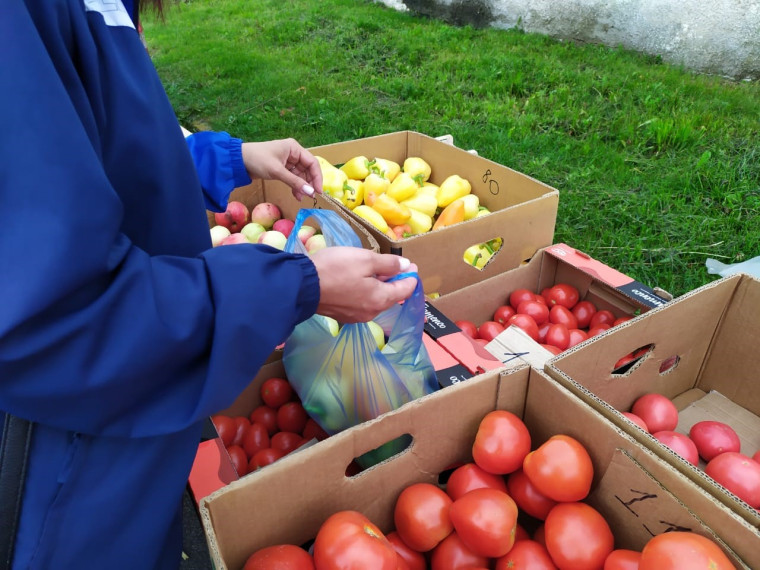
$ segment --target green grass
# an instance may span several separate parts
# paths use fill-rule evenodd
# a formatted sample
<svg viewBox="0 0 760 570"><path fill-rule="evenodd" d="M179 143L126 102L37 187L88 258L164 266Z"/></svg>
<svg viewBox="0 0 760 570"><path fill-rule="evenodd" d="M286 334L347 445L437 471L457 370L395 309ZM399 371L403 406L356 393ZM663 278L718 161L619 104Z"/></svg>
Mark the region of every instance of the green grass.
<svg viewBox="0 0 760 570"><path fill-rule="evenodd" d="M451 133L458 147L476 149L482 156L525 173L560 190L560 201L555 241L567 243L637 279L679 295L714 279L704 268L707 256L731 264L760 254L760 84L700 75L662 63L659 58L602 46L577 44L514 31L460 27L394 10L368 0L190 0L171 6L163 23L148 17L144 23L149 48L180 122L188 128L224 130L249 141L293 136L307 147L410 129L435 136Z"/></svg>

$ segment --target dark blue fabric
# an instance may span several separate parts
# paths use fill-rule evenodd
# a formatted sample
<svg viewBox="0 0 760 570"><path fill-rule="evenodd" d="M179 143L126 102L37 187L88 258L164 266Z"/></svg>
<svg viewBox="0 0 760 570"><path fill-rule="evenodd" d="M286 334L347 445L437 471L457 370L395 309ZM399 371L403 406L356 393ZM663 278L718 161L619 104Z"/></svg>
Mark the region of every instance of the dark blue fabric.
<svg viewBox="0 0 760 570"><path fill-rule="evenodd" d="M316 309L319 294L316 271L308 257L250 244L211 249L203 194L191 155L157 75L134 27L107 24L102 13L85 9L83 0L3 0L0 4L0 107L3 111L0 154L0 409L36 422L14 568L178 568L180 557L179 511L182 493L198 442L202 419L229 405L252 378L273 348Z"/></svg>

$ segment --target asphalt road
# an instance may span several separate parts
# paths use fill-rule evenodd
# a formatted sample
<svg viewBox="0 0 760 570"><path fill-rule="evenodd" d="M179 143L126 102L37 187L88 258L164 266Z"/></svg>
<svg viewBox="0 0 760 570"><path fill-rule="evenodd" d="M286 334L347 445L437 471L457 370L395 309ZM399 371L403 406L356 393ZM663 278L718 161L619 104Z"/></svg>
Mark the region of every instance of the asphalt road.
<svg viewBox="0 0 760 570"><path fill-rule="evenodd" d="M193 500L189 491L186 491L183 498L183 559L180 566L180 570L213 570L204 532Z"/></svg>

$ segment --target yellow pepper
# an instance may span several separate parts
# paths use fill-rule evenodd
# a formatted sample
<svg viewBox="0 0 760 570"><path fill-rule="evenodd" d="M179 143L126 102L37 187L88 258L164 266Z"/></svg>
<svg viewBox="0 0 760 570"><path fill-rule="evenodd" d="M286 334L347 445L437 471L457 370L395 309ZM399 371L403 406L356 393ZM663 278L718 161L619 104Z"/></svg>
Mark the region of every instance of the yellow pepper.
<svg viewBox="0 0 760 570"><path fill-rule="evenodd" d="M417 180L419 184L421 184L429 179L431 174L431 166L423 159L419 157L408 157L403 164L403 171L410 175L413 178Z"/></svg>
<svg viewBox="0 0 760 570"><path fill-rule="evenodd" d="M352 210L357 206L363 203L364 195L362 180L349 179L344 184L343 202L345 206Z"/></svg>
<svg viewBox="0 0 760 570"><path fill-rule="evenodd" d="M493 255L493 251L489 251L487 245L483 243L471 246L465 250L463 258L466 263L480 270L484 267Z"/></svg>
<svg viewBox="0 0 760 570"><path fill-rule="evenodd" d="M464 203L460 198L452 202L447 206L443 210L439 215L433 226L433 231L464 221Z"/></svg>
<svg viewBox="0 0 760 570"><path fill-rule="evenodd" d="M323 157L315 155L315 157L318 162L323 173L327 170L336 168L335 167L334 165L333 165Z"/></svg>
<svg viewBox="0 0 760 570"><path fill-rule="evenodd" d="M380 158L375 158L373 163L370 167L370 171L377 173L392 182L399 173L401 169L399 164L391 160Z"/></svg>
<svg viewBox="0 0 760 570"><path fill-rule="evenodd" d="M477 215L479 210L479 197L475 194L467 194L460 199L464 201L465 211L464 220L474 219Z"/></svg>
<svg viewBox="0 0 760 570"><path fill-rule="evenodd" d="M443 181L439 187L437 194L438 204L439 208L444 208L456 200L466 195L471 193L471 185L468 181L455 174L450 176Z"/></svg>
<svg viewBox="0 0 760 570"><path fill-rule="evenodd" d="M349 179L364 180L370 171L369 168L370 163L367 157L359 155L352 158L341 166L339 169L346 173L346 174Z"/></svg>
<svg viewBox="0 0 760 570"><path fill-rule="evenodd" d="M410 216L406 223L410 228L410 233L413 235L423 234L431 230L433 223L432 217L420 211L410 208Z"/></svg>
<svg viewBox="0 0 760 570"><path fill-rule="evenodd" d="M422 212L432 218L434 216L437 209L437 200L434 195L420 191L418 191L414 196L405 200L401 201L401 203L409 208Z"/></svg>
<svg viewBox="0 0 760 570"><path fill-rule="evenodd" d="M404 172L400 172L391 183L387 191L387 194L400 202L414 196L420 187L418 183L408 174Z"/></svg>
<svg viewBox="0 0 760 570"><path fill-rule="evenodd" d="M348 178L344 172L334 167L323 171L323 190L331 196L341 201L344 193L344 185Z"/></svg>
<svg viewBox="0 0 760 570"><path fill-rule="evenodd" d="M387 193L385 193L376 197L375 201L371 208L380 213L389 226L399 225L406 222L411 215L409 208L401 204Z"/></svg>
<svg viewBox="0 0 760 570"><path fill-rule="evenodd" d="M379 213L371 207L365 204L362 204L355 207L353 211L358 216L367 221L382 233L386 233L389 229L389 226L380 213Z"/></svg>
<svg viewBox="0 0 760 570"><path fill-rule="evenodd" d="M365 195L371 192L377 195L383 194L389 189L391 182L387 179L372 171L364 180L364 187Z"/></svg>
<svg viewBox="0 0 760 570"><path fill-rule="evenodd" d="M478 211L475 217L477 217L476 218L485 216L491 213L489 209L487 207L483 206L479 206Z"/></svg>

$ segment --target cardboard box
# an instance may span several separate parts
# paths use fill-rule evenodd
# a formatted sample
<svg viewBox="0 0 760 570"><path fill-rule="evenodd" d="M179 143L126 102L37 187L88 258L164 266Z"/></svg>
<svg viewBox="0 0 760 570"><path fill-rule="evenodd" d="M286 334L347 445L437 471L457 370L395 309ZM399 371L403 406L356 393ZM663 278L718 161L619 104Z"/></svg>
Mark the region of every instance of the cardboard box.
<svg viewBox="0 0 760 570"><path fill-rule="evenodd" d="M303 208L323 208L334 209L327 197L317 195L312 199L305 198L300 202L293 197L290 188L286 185L278 181L268 181L254 180L250 185L237 188L232 192L229 199L240 201L251 209L257 204L263 202L271 202L277 205L285 217L294 220L299 210ZM379 252L379 245L373 236L367 231L365 227L354 220L343 216L358 236L364 248ZM214 212L206 211L210 228L216 225L214 219Z"/></svg>
<svg viewBox="0 0 760 570"><path fill-rule="evenodd" d="M549 361L546 366L547 372L610 419L756 527L760 526L760 513L726 490L703 472L702 467L695 467L675 454L644 431L635 427L619 413L629 411L634 401L645 393L656 392L671 398L680 411L677 431L686 434L696 421L713 419L727 423L737 431L742 442L741 452L751 457L760 447L760 383L757 372L760 361L757 344L760 333L760 281L746 275L737 275L712 282L617 327L608 333L571 349ZM647 346L649 351L624 373L612 373L613 364L623 353ZM760 553L760 543L756 543L756 551Z"/></svg>
<svg viewBox="0 0 760 570"><path fill-rule="evenodd" d="M447 293L518 266L521 262L532 257L537 250L552 243L558 206L558 191L524 174L431 137L410 130L311 148L311 152L338 166L356 156L376 157L392 160L402 165L407 157L417 156L426 160L432 168L431 182L439 184L450 175L457 174L469 181L481 204L489 208L492 214L432 232L399 240L392 240L338 202L330 198L331 207L367 228L379 244L381 252L404 255L417 264L426 294ZM499 237L503 238L505 244L486 267L480 270L464 262L463 253L470 246Z"/></svg>
<svg viewBox="0 0 760 570"><path fill-rule="evenodd" d="M486 363L490 360L500 361L504 365L511 366L525 362L540 368L553 355L515 327L510 327L483 350L469 340L452 321L469 320L478 325L493 318L493 314L497 307L507 304L510 293L516 289L525 288L537 292L557 283L568 283L579 290L581 300L589 300L600 309L610 310L617 317L646 312L652 308L666 304L670 297L666 292L658 292L566 244L559 243L541 250L526 264L462 289L429 301L430 305L448 318L445 327L438 331L428 325L425 330L459 360L482 369L490 369Z"/></svg>
<svg viewBox="0 0 760 570"><path fill-rule="evenodd" d="M739 568L760 564L757 531L650 451L646 449L542 372L524 365L507 371L494 371L414 401L390 413L329 438L323 444L283 459L255 477L235 482L201 501L200 513L216 569L240 570L249 554L262 547L279 543L308 544L328 515L343 509L355 509L365 514L386 533L393 529L393 506L401 490L416 482L438 483L439 474L451 466L471 460L471 448L478 425L487 412L499 408L521 415L531 431L534 447L554 434L565 433L578 439L588 448L594 464L595 476L589 502L603 513L615 531L617 547L640 549L650 536L678 528L687 528L717 540ZM407 432L414 438L410 448L380 464L351 477L345 477L345 467L357 456ZM740 555L753 557L742 563Z"/></svg>

